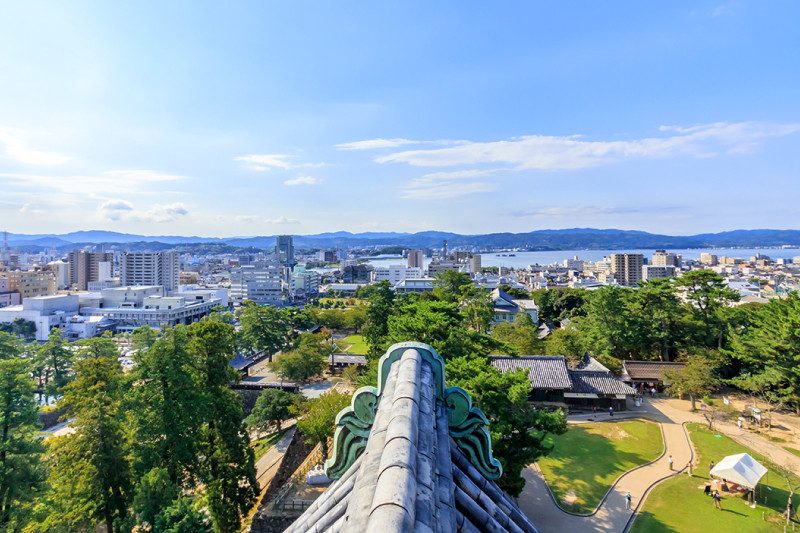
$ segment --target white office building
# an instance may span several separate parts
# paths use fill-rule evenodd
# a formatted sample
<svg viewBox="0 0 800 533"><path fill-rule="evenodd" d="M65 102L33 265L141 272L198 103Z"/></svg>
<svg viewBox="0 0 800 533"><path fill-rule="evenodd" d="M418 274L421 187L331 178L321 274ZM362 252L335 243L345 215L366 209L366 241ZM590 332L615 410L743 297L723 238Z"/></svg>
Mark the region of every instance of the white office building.
<svg viewBox="0 0 800 533"><path fill-rule="evenodd" d="M392 286L399 282L408 278L418 278L422 277L422 269L415 267L409 267L402 265L391 265L387 266L376 266L374 270L371 273L371 282L389 281Z"/></svg>
<svg viewBox="0 0 800 533"><path fill-rule="evenodd" d="M231 270L231 286L230 297L234 305L239 305L246 300L251 300L260 305L279 305L283 303L285 286L284 277L284 267L280 266L254 267L250 265Z"/></svg>

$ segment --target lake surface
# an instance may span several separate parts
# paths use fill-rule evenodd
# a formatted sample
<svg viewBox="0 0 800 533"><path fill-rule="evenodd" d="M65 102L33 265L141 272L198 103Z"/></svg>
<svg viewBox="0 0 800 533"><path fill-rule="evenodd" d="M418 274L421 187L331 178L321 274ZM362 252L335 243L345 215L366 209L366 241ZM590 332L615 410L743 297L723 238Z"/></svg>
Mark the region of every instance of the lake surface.
<svg viewBox="0 0 800 533"><path fill-rule="evenodd" d="M574 250L519 252L483 253L481 261L483 267L496 267L500 266L517 269L523 269L530 265L543 265L562 264L565 259L576 257L582 260L595 262L609 256L614 253L641 253L649 262L656 249L631 249L629 250ZM710 253L714 255L747 259L758 254L775 259L789 259L800 256L800 248L698 248L696 249L668 249L667 252L681 255L683 259L699 259L702 253ZM407 259L399 256L370 259L368 263L375 266L403 265L407 264ZM426 257L424 263L426 267L431 261Z"/></svg>

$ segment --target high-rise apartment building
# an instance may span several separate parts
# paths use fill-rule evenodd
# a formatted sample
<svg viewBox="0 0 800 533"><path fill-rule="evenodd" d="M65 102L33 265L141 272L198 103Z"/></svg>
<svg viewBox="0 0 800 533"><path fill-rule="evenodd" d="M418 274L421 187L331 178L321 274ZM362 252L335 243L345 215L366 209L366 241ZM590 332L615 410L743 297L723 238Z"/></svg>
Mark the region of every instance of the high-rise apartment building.
<svg viewBox="0 0 800 533"><path fill-rule="evenodd" d="M611 272L614 278L620 285L629 286L636 286L642 278L643 254L611 254Z"/></svg>
<svg viewBox="0 0 800 533"><path fill-rule="evenodd" d="M469 260L469 269L470 273L474 276L480 275L482 272L482 264L481 255L477 254L471 256Z"/></svg>
<svg viewBox="0 0 800 533"><path fill-rule="evenodd" d="M68 257L70 286L80 290L87 290L89 282L100 281L105 281L100 278L101 274L110 271L110 266L102 268L101 263L113 264L113 253L73 251L69 253Z"/></svg>
<svg viewBox="0 0 800 533"><path fill-rule="evenodd" d="M275 257L278 262L285 266L294 267L296 264L294 257L293 237L289 235L280 235L276 237Z"/></svg>
<svg viewBox="0 0 800 533"><path fill-rule="evenodd" d="M416 250L410 250L408 256L407 267L412 268L424 269L424 253L422 249Z"/></svg>
<svg viewBox="0 0 800 533"><path fill-rule="evenodd" d="M652 266L672 266L680 269L682 261L681 255L672 253L668 253L664 250L656 250L652 257L651 262Z"/></svg>
<svg viewBox="0 0 800 533"><path fill-rule="evenodd" d="M162 286L165 293L178 290L180 283L180 265L178 252L130 252L120 255L120 262L121 271L120 282L121 286Z"/></svg>

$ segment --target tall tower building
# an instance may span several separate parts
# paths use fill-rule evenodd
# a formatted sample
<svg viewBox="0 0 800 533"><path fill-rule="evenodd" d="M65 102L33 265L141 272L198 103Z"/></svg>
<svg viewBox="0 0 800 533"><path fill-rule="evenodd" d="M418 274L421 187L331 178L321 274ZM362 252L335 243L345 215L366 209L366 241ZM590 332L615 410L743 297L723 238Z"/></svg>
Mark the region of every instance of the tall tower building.
<svg viewBox="0 0 800 533"><path fill-rule="evenodd" d="M295 266L296 262L294 258L294 253L293 240L291 235L278 235L276 239L275 256L277 261L283 265L291 268Z"/></svg>
<svg viewBox="0 0 800 533"><path fill-rule="evenodd" d="M423 250L419 249L417 250L411 250L408 255L408 262L407 266L411 268L419 268L421 271L424 267L424 255Z"/></svg>
<svg viewBox="0 0 800 533"><path fill-rule="evenodd" d="M643 254L611 254L611 271L614 277L620 285L629 286L636 286L642 278Z"/></svg>
<svg viewBox="0 0 800 533"><path fill-rule="evenodd" d="M105 281L100 279L101 273L107 272L109 268L102 268L101 263L113 264L113 253L99 253L93 252L73 251L68 254L69 272L69 279L70 285L80 290L87 290L88 282Z"/></svg>
<svg viewBox="0 0 800 533"><path fill-rule="evenodd" d="M128 252L120 256L121 277L120 282L122 286L153 285L163 286L165 294L179 289L180 281L180 266L178 252Z"/></svg>

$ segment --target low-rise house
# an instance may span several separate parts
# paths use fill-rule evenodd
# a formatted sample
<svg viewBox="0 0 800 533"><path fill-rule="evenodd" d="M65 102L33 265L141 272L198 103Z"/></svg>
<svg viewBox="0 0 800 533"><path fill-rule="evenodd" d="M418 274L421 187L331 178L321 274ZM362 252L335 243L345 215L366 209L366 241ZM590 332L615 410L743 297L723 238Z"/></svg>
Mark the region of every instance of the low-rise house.
<svg viewBox="0 0 800 533"><path fill-rule="evenodd" d="M665 384L664 371L680 371L685 367L685 363L675 362L649 361L633 361L628 360L623 361L622 380L629 384L635 388L650 388L654 387L659 390L662 390Z"/></svg>
<svg viewBox="0 0 800 533"><path fill-rule="evenodd" d="M532 299L515 299L497 287L492 291L491 296L494 309L494 314L493 325L506 321L513 322L519 312L523 312L529 314L534 324L538 324L538 307Z"/></svg>

